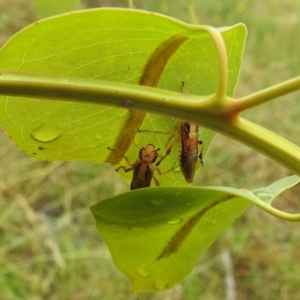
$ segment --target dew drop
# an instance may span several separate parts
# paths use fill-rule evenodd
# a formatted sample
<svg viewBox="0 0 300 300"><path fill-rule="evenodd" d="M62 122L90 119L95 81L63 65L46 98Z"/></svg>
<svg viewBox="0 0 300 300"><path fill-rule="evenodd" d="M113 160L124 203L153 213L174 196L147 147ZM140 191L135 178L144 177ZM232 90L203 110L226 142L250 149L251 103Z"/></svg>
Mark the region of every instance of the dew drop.
<svg viewBox="0 0 300 300"><path fill-rule="evenodd" d="M267 201L272 199L274 197L268 193L264 192L260 192L256 194L257 197L264 201Z"/></svg>
<svg viewBox="0 0 300 300"><path fill-rule="evenodd" d="M47 143L47 142L51 142L59 138L63 133L61 129L54 125L48 124L44 124L39 127L33 130L32 130L30 134L32 138L40 142Z"/></svg>
<svg viewBox="0 0 300 300"><path fill-rule="evenodd" d="M181 196L182 194L182 192L176 192L174 195L177 197Z"/></svg>
<svg viewBox="0 0 300 300"><path fill-rule="evenodd" d="M161 280L158 280L154 282L154 288L157 290L161 291L167 289L168 289L169 283L166 282Z"/></svg>
<svg viewBox="0 0 300 300"><path fill-rule="evenodd" d="M150 274L150 271L146 268L143 266L139 266L141 267L138 267L135 269L138 275L145 278L146 276L147 278Z"/></svg>
<svg viewBox="0 0 300 300"><path fill-rule="evenodd" d="M177 218L179 219L174 219L166 222L166 224L173 225L175 225L180 223L184 220L181 218Z"/></svg>
<svg viewBox="0 0 300 300"><path fill-rule="evenodd" d="M166 200L161 198L155 198L157 199L152 199L150 202L156 206L159 206L166 202Z"/></svg>
<svg viewBox="0 0 300 300"><path fill-rule="evenodd" d="M97 135L94 137L98 140L102 140L103 139L103 135L99 135L101 134Z"/></svg>

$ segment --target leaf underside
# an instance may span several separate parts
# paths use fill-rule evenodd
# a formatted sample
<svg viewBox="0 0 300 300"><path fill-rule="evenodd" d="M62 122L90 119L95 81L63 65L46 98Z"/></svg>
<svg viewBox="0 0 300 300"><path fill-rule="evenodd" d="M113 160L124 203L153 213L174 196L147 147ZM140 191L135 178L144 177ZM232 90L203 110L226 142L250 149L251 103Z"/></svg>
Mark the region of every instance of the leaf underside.
<svg viewBox="0 0 300 300"><path fill-rule="evenodd" d="M37 22L15 35L0 51L0 70L24 72L96 79L144 85L180 92L184 81L184 93L200 95L211 95L217 91L219 79L219 69L216 47L212 39L201 26L194 26L160 15L142 11L118 9L97 9L67 14ZM175 285L188 274L204 252L229 225L253 202L257 204L262 201L270 205L275 196L297 182L300 178L288 177L267 187L251 191L226 188L165 188L143 189L121 195L92 206L91 210L94 215L100 236L107 243L117 267L130 278L134 291L165 290ZM133 164L138 155L138 148L131 142L143 146L150 143L161 149L160 154L165 154L167 147L174 141L173 150L160 166L162 173L178 165L178 137L175 130L178 120L151 114L146 114L108 106L74 102L42 100L0 96L0 123L12 139L23 151L40 160L67 160L101 162L108 162L114 165L128 165L124 158L125 154ZM228 55L228 81L227 96L233 96L239 73L246 34L245 26L239 25L219 29L224 39ZM159 178L160 185L179 186L187 185L178 169ZM201 136L206 154L214 135L210 130L202 129ZM156 131L165 132L159 135ZM128 181L132 175L127 175Z"/></svg>
<svg viewBox="0 0 300 300"><path fill-rule="evenodd" d="M121 9L98 9L71 13L39 21L18 33L0 50L0 69L5 70L97 79L147 85L180 92L184 80L184 93L203 95L213 94L217 90L219 79L219 71L216 47L211 37L199 26L193 26L162 15L142 11ZM176 120L157 115L140 113L101 105L0 96L0 123L12 139L23 151L40 160L67 160L101 162L109 162L113 164L129 165L122 158L126 154L132 164L137 159L138 149L132 143L133 137L136 144L143 146L150 142L160 149L160 155L164 154L172 136L174 143L173 151L161 166L162 173L176 166L178 159ZM233 95L239 73L246 31L242 24L220 29L228 51L229 79L227 94ZM175 170L159 178L160 185L186 185L180 172ZM205 155L214 135L210 131L203 129L202 133L205 138ZM148 132L137 133L139 128L167 133L159 134ZM126 178L124 171L119 173ZM108 150L108 146L115 151Z"/></svg>
<svg viewBox="0 0 300 300"><path fill-rule="evenodd" d="M299 177L291 176L273 183L269 186L254 190L255 194L247 190L219 187L184 187L175 189L163 187L142 189L123 194L92 206L91 210L95 218L98 231L104 242L108 245L114 261L118 269L130 278L133 292L141 291L164 290L170 288L182 280L191 270L205 251L222 233L252 202L256 203L259 199L270 204L277 195L299 182Z"/></svg>

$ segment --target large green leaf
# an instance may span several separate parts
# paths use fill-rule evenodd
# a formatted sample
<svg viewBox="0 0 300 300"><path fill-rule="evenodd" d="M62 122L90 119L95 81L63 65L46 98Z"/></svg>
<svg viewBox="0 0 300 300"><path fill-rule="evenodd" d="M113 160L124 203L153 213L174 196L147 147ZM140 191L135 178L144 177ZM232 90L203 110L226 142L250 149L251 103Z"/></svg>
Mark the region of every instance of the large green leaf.
<svg viewBox="0 0 300 300"><path fill-rule="evenodd" d="M171 90L180 92L183 80L185 93L204 95L213 94L218 89L219 76L218 57L214 41L203 27L186 24L165 16L142 11L121 9L97 9L67 14L43 20L30 26L13 37L0 51L0 69L13 71L60 75L68 77L72 76L140 84ZM100 162L107 161L115 165L119 164L128 165L122 158L126 154L132 164L137 157L138 149L132 143L133 137L136 144L143 146L149 142L162 149L159 154L164 154L169 140L176 141L177 137L174 133L176 120L156 115L140 113L101 105L43 100L1 96L0 101L0 123L15 143L28 154L40 160L71 160ZM224 39L228 53L229 77L227 93L233 95L240 67L246 32L244 25L237 25L232 27L219 29ZM158 179L162 185L181 185L186 184L180 172L171 172ZM175 166L178 158L177 142L172 153L161 165L161 171L166 171ZM214 135L204 128L203 133L206 152ZM167 132L169 134L137 133L139 129ZM111 147L115 151L109 151L106 147Z"/></svg>
<svg viewBox="0 0 300 300"><path fill-rule="evenodd" d="M259 205L262 201L269 209L273 209L270 205L272 201L277 195L300 181L299 176L291 176L273 183L269 186L258 189L253 192L246 190L240 190L231 188L217 187L195 188L197 187L165 188L167 187L142 189L123 194L99 203L90 208L95 218L98 231L102 239L107 243L117 268L130 278L133 291L165 290L173 286L184 278L191 270L205 251L211 244L247 207L252 202Z"/></svg>

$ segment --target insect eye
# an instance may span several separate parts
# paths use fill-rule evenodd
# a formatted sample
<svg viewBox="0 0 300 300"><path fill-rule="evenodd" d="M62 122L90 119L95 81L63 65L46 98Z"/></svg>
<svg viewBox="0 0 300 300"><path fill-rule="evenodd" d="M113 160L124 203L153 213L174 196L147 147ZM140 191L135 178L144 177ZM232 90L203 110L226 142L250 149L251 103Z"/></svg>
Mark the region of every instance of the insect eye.
<svg viewBox="0 0 300 300"><path fill-rule="evenodd" d="M154 151L151 156L152 160L151 162L155 162L158 156L158 153L155 151Z"/></svg>

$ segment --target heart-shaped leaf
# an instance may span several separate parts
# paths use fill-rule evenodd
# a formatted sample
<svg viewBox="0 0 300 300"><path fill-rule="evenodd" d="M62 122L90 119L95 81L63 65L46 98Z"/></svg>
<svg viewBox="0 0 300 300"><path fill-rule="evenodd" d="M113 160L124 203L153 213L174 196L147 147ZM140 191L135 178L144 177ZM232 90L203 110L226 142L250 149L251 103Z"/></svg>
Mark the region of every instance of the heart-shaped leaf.
<svg viewBox="0 0 300 300"><path fill-rule="evenodd" d="M215 43L204 27L187 24L165 16L143 11L120 9L98 9L67 14L37 22L14 36L0 51L0 69L5 70L66 76L66 81L72 76L123 82L151 86L181 92L182 81L185 83L183 92L200 95L207 95L215 93L218 87L219 79L218 57ZM114 164L129 165L123 158L126 153L131 163L137 159L138 150L132 141L141 146L151 143L160 148L160 154L165 154L168 142L177 140L175 129L177 121L166 117L100 105L82 103L42 100L0 96L0 122L13 141L23 150L33 157L43 160L69 160L101 162L105 161ZM228 52L228 95L233 95L240 68L246 32L244 25L238 25L220 30ZM186 185L180 172L170 172L158 180L163 185ZM172 168L177 164L178 154L176 141L172 152L161 166L163 172ZM213 136L204 129L202 134L208 138L204 142L206 152L209 147ZM138 129L167 132L163 134L147 132L138 133Z"/></svg>
<svg viewBox="0 0 300 300"><path fill-rule="evenodd" d="M118 269L128 276L131 281L133 291L165 290L180 282L191 270L205 251L236 218L253 202L257 204L263 202L268 194L267 209L274 210L270 205L271 201L280 193L300 181L299 176L291 176L273 183L269 186L258 189L253 192L246 190L221 187L207 187L199 188L195 187L165 188L167 187L142 189L123 194L99 203L91 207L96 223L99 234L108 246ZM258 198L262 195L262 199Z"/></svg>

